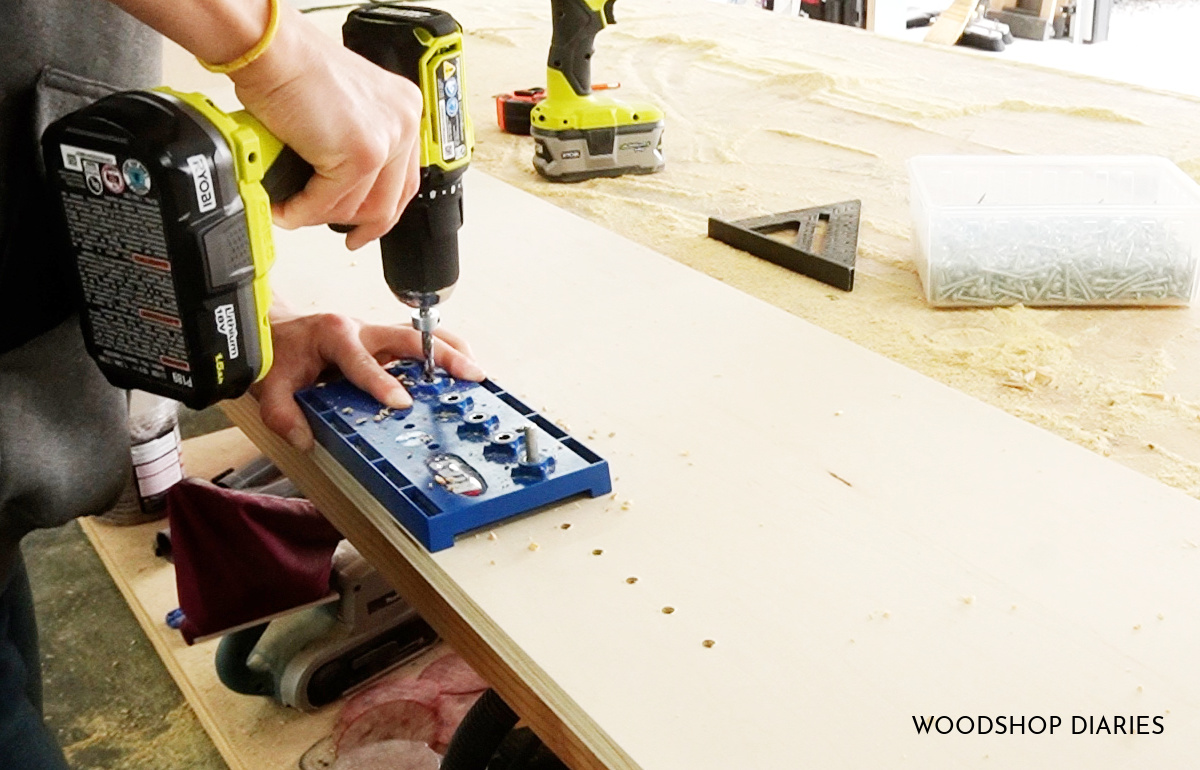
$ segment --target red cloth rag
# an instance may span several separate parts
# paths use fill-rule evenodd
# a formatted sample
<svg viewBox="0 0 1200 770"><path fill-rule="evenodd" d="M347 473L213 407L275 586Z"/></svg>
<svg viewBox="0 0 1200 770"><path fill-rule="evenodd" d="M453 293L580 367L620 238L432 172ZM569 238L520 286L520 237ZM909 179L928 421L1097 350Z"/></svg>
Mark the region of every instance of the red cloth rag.
<svg viewBox="0 0 1200 770"><path fill-rule="evenodd" d="M180 630L189 645L193 640L316 601L330 594L331 555L342 536L307 500L255 494L222 488L196 479L187 479L173 486L166 497L178 596L185 619Z"/></svg>

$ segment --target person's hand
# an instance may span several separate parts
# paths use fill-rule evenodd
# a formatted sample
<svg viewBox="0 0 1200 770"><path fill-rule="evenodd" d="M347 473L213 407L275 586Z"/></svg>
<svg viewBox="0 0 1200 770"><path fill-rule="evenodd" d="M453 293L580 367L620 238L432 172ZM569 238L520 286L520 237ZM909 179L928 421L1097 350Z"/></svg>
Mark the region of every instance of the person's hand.
<svg viewBox="0 0 1200 770"><path fill-rule="evenodd" d="M262 57L231 75L239 99L252 115L314 167L315 173L303 191L274 206L274 222L288 229L309 225L334 223L357 225L346 237L347 248L356 249L389 231L419 187L419 127L423 99L416 85L369 62L326 35L283 2L278 33Z"/></svg>
<svg viewBox="0 0 1200 770"><path fill-rule="evenodd" d="M348 379L388 407L399 409L412 405L411 397L396 378L387 373L381 365L405 357L421 358L421 334L410 327L370 324L343 315L319 314L272 321L274 363L267 376L250 389L259 401L261 418L266 425L298 449L305 451L313 445L313 435L293 396L295 392L314 383L326 368L336 366ZM450 375L458 379L476 381L483 379L484 373L471 356L470 348L462 338L440 329L435 334L434 359Z"/></svg>

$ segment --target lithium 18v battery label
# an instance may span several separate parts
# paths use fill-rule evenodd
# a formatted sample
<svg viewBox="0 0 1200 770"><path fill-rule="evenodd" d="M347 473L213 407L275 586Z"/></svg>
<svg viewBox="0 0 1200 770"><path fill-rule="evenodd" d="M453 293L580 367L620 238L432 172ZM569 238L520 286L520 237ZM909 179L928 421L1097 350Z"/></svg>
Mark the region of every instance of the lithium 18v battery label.
<svg viewBox="0 0 1200 770"><path fill-rule="evenodd" d="M78 272L83 287L92 345L101 363L187 387L191 384L188 347L184 335L158 198L149 195L149 176L134 176L132 185L122 163L111 155L63 145L64 169L59 171L64 183L62 197L71 239L76 250Z"/></svg>

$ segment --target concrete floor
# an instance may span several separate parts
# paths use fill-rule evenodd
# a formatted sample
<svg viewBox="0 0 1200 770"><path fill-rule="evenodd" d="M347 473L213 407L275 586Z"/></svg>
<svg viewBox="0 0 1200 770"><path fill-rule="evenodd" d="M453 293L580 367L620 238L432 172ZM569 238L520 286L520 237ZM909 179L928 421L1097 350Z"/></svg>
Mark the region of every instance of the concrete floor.
<svg viewBox="0 0 1200 770"><path fill-rule="evenodd" d="M23 544L39 615L45 682L47 719L77 770L223 770L226 766L184 701L79 527L74 523L56 530L34 533ZM1200 0L1117 0L1108 43L1086 46L1057 41L1019 44L997 55L1200 96L1200 70L1191 65L1193 43L1188 39L1200 25ZM196 435L225 425L222 415L211 412L187 415L185 432Z"/></svg>

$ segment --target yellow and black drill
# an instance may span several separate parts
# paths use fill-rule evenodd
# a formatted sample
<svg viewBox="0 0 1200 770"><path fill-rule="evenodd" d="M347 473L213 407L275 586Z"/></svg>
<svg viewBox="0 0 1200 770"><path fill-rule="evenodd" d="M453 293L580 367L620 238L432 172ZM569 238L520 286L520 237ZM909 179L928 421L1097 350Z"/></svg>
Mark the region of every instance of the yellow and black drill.
<svg viewBox="0 0 1200 770"><path fill-rule="evenodd" d="M109 381L120 387L158 393L197 409L238 395L267 373L272 361L267 273L274 259L270 200L283 200L304 187L313 169L246 112L226 114L203 95L162 89L114 93L53 123L41 138L47 174L61 202L82 298L81 319L87 348ZM409 6L368 6L351 11L343 28L344 44L369 60L418 84L425 98L421 124L421 179L419 193L381 243L385 278L396 296L413 309L413 326L422 332L427 378L433 378L432 334L437 324L436 306L448 296L459 276L457 232L462 223L462 175L470 159L474 136L464 104L461 28L446 11Z"/></svg>
<svg viewBox="0 0 1200 770"><path fill-rule="evenodd" d="M613 13L614 0L551 0L553 29L548 62L546 96L532 108L529 130L535 141L534 165L539 174L552 181L575 182L597 177L652 173L661 170L665 164L662 148L663 112L653 104L628 102L592 92L590 63L596 34L615 21Z"/></svg>

